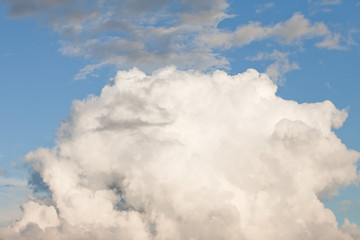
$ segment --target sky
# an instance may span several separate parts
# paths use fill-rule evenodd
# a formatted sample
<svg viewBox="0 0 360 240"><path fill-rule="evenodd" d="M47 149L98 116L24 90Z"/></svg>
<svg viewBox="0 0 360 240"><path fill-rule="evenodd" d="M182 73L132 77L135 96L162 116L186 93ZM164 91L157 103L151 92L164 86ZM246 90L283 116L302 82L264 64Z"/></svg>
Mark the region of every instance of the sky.
<svg viewBox="0 0 360 240"><path fill-rule="evenodd" d="M263 1L187 0L124 1L84 0L74 2L65 0L0 0L0 107L1 111L0 150L0 227L11 226L12 230L0 232L0 237L28 237L32 234L53 234L62 239L75 230L75 226L95 224L81 218L80 209L74 217L68 214L75 209L66 206L81 203L112 205L113 211L105 208L98 211L111 216L96 223L103 228L91 235L95 239L117 233L127 239L136 239L131 231L107 232L117 221L140 233L139 239L160 239L168 237L175 239L211 239L200 230L199 222L213 224L214 236L225 236L229 239L271 239L276 236L265 223L270 219L263 210L276 213L279 225L300 213L290 207L289 199L295 199L295 206L308 206L301 201L308 201L317 215L312 219L306 214L297 217L308 227L310 240L325 232L350 239L360 239L360 193L357 184L357 154L360 150L360 98L359 92L360 60L360 2L356 0ZM216 216L234 223L221 233L216 232L222 226L203 218L213 208L219 209ZM190 205L176 199L167 206L157 195L178 196L182 193L189 196ZM199 190L206 199L211 194L200 189L210 189L214 196L204 207L195 196ZM279 186L286 181L293 182L301 196ZM259 205L249 207L249 202L239 200L262 195ZM299 229L295 224L284 235L297 240ZM55 179L73 179L67 189L58 186ZM328 219L335 227L326 230L317 219ZM277 196L286 196L286 205L271 201ZM78 190L79 199L68 196L70 189ZM178 215L192 223L192 227L177 221ZM187 191L178 186L179 180L191 187ZM199 210L197 217L187 215L192 208ZM102 167L91 156L106 159ZM177 205L184 212L176 213L168 210ZM139 193L139 185L153 189ZM337 220L330 218L326 209L330 209ZM87 135L93 127L102 131ZM40 211L47 216L45 220L38 218ZM183 147L174 146L173 140L181 142ZM185 181L184 175L200 183ZM254 213L243 213L247 205ZM154 215L141 216L146 209ZM85 198L89 192L99 198ZM163 161L167 158L175 159L172 164ZM124 161L119 165L116 159L136 159ZM216 159L229 159L220 165ZM232 86L234 78L242 83ZM216 82L216 90L207 82ZM226 198L225 190L234 194ZM312 229L311 223L318 228L319 233ZM162 172L173 172L173 178ZM67 231L55 230L59 225ZM235 159L254 159L249 162ZM238 211L241 217L230 214ZM151 94L143 89L154 89ZM240 178L231 168L237 169ZM149 164L143 156L149 156ZM302 192L298 189L312 189Z"/></svg>

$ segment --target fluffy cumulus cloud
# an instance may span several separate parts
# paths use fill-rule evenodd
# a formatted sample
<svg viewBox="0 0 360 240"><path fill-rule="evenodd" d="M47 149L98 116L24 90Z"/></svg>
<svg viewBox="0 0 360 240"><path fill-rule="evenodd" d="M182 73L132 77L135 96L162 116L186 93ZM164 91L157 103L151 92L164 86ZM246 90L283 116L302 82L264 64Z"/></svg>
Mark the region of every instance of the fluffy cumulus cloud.
<svg viewBox="0 0 360 240"><path fill-rule="evenodd" d="M27 155L26 159L39 174L51 193L47 199L34 197L22 206L23 216L9 227L0 231L0 239L137 239L141 240L232 239L261 240L316 239L353 240L360 235L356 225L347 221L340 230L333 213L322 204L321 199L331 197L340 187L354 183L358 177L355 164L360 153L347 149L331 129L341 127L347 116L346 110L339 110L329 101L299 104L276 96L277 87L266 75L250 69L241 74L231 76L221 71L206 74L194 71L181 71L169 66L148 75L136 69L118 72L114 80L104 87L100 96L90 96L84 100L75 102L67 120L62 123L58 133L57 144L53 149L41 148Z"/></svg>
<svg viewBox="0 0 360 240"><path fill-rule="evenodd" d="M148 72L173 63L183 69L192 69L205 70L230 67L229 60L220 53L228 48L241 47L257 41L271 40L278 44L288 46L293 45L297 46L307 39L312 39L319 42L314 46L331 49L346 49L343 45L344 40L338 33L334 33L322 22L313 22L300 13L295 13L288 19L267 25L249 18L249 22L237 23L238 27L233 30L225 29L218 26L224 19L235 17L230 11L228 2L224 0L198 0L194 1L186 0L129 0L119 1L87 0L72 1L66 0L0 0L8 6L10 16L15 17L33 16L41 23L46 23L62 37L60 51L66 55L91 59L93 63L84 67L74 79L83 79L97 69L107 65L115 65L120 68L127 68L136 66ZM272 8L275 4L270 2L260 6L260 11Z"/></svg>

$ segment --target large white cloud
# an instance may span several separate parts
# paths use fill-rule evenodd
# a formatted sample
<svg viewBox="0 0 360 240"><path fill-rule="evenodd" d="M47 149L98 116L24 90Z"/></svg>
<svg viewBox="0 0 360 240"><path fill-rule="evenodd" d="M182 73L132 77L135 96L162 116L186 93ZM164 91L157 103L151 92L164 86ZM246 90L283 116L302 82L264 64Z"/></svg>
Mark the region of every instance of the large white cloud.
<svg viewBox="0 0 360 240"><path fill-rule="evenodd" d="M26 158L40 174L51 192L52 199L46 201L34 198L23 206L23 217L7 229L0 232L0 238L9 239L219 239L277 240L286 239L354 239L347 231L356 236L357 226L347 222L340 231L334 214L321 203L320 199L334 195L338 188L356 182L357 176L355 164L360 154L345 147L331 129L341 127L347 116L346 111L337 109L330 101L302 104L275 96L277 88L267 76L251 69L241 74L230 76L220 70L208 75L194 71L181 71L169 67L147 75L137 69L119 72L112 82L104 87L100 96L91 96L84 100L75 102L69 117L60 127L56 146L51 149L41 148L28 154Z"/></svg>

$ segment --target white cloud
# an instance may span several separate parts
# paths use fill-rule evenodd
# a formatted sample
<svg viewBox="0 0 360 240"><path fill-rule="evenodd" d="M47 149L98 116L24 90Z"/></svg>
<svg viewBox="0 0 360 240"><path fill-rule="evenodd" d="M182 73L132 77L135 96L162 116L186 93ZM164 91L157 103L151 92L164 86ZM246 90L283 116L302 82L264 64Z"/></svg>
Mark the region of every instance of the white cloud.
<svg viewBox="0 0 360 240"><path fill-rule="evenodd" d="M341 230L346 233L350 234L353 238L354 239L360 239L360 229L355 223L351 223L347 218L346 220L345 218L344 223L341 227Z"/></svg>
<svg viewBox="0 0 360 240"><path fill-rule="evenodd" d="M0 176L3 175L7 174L7 170L5 168L1 168L3 169L0 169Z"/></svg>
<svg viewBox="0 0 360 240"><path fill-rule="evenodd" d="M272 2L270 2L260 5L257 6L256 13L260 13L265 11L269 9L274 7L276 5Z"/></svg>
<svg viewBox="0 0 360 240"><path fill-rule="evenodd" d="M91 74L97 69L101 68L106 63L100 63L98 64L88 65L83 68L75 75L74 80L81 80L86 79L87 76Z"/></svg>
<svg viewBox="0 0 360 240"><path fill-rule="evenodd" d="M332 87L330 83L328 82L326 82L325 85L328 89L332 89Z"/></svg>
<svg viewBox="0 0 360 240"><path fill-rule="evenodd" d="M149 71L168 64L175 64L184 68L188 68L194 66L198 69L210 69L214 67L225 67L229 63L223 57L216 54L210 49L194 45L192 39L200 32L215 28L220 21L230 16L224 12L228 6L226 0L196 1L155 0L150 2L146 0L100 1L82 0L78 1L58 0L20 0L12 1L2 0L8 5L10 16L19 17L26 15L32 15L38 18L41 23L47 22L54 30L64 37L62 42L60 51L64 54L72 56L80 56L94 60L90 66L86 66L75 78L80 79L91 73L95 66L101 66L112 64L124 68L131 67L135 65ZM175 4L178 11L172 11Z"/></svg>
<svg viewBox="0 0 360 240"><path fill-rule="evenodd" d="M285 81L285 74L293 70L296 70L300 68L296 62L290 62L289 57L289 53L287 52L282 52L275 50L273 52L269 53L258 53L256 56L252 57L247 57L248 60L253 61L273 60L275 62L271 64L266 68L265 72L275 84L277 84L282 85Z"/></svg>
<svg viewBox="0 0 360 240"><path fill-rule="evenodd" d="M30 192L27 188L27 181L23 179L14 178L12 177L8 177L7 171L1 171L5 174L0 174L0 213L1 211L0 218L0 228L9 225L11 221L20 217L21 213L19 206L21 202L26 200L26 195ZM0 232L0 240L2 236L3 237Z"/></svg>
<svg viewBox="0 0 360 240"><path fill-rule="evenodd" d="M55 227L59 225L59 219L57 215L56 209L52 206L50 206L42 205L38 203L33 201L30 201L22 205L23 213L22 219L16 223L13 227L14 227L14 230L18 231L23 228L25 228L28 224L29 223L36 223L36 224L40 229L44 230L47 228L51 227Z"/></svg>
<svg viewBox="0 0 360 240"><path fill-rule="evenodd" d="M286 43L290 43L296 40L300 40L303 38L311 38L323 36L327 36L330 32L326 25L322 22L318 22L313 24L300 13L295 13L291 18L283 23L276 24L272 30L271 34L278 38Z"/></svg>
<svg viewBox="0 0 360 240"><path fill-rule="evenodd" d="M322 5L337 5L341 4L342 1L340 0L323 0L319 3Z"/></svg>
<svg viewBox="0 0 360 240"><path fill-rule="evenodd" d="M346 212L350 209L348 208L354 203L350 200L344 200L340 202L340 206L341 206L340 210L344 212Z"/></svg>
<svg viewBox="0 0 360 240"><path fill-rule="evenodd" d="M356 163L360 154L345 147L331 129L341 127L347 116L346 110L339 110L329 101L299 104L276 96L277 87L267 76L252 69L232 77L221 71L208 74L192 71L181 71L169 67L147 75L137 69L119 72L113 82L103 88L101 95L74 102L69 119L61 124L57 140L57 146L51 149L41 148L28 154L26 158L40 174L52 193L52 200L47 202L34 198L23 206L24 216L8 229L0 230L0 237L7 239L134 239L144 240L177 239L228 239L269 240L307 239L354 240L347 233L347 224L340 230L332 212L324 207L319 198L334 193L340 187L354 183L357 179Z"/></svg>
<svg viewBox="0 0 360 240"><path fill-rule="evenodd" d="M6 177L0 176L0 186L10 187L19 188L25 188L27 186L27 182L22 179ZM6 168L4 172L3 170L1 175L7 173Z"/></svg>
<svg viewBox="0 0 360 240"><path fill-rule="evenodd" d="M322 41L317 43L316 46L320 48L332 49L337 50L345 50L348 48L340 44L340 42L341 36L338 34L332 34L334 35L329 35Z"/></svg>
<svg viewBox="0 0 360 240"><path fill-rule="evenodd" d="M226 0L196 1L184 0L180 1L170 0L158 0L149 2L145 0L105 1L98 1L82 0L78 1L58 0L18 0L14 1L2 0L7 4L11 16L18 17L32 15L38 18L41 23L47 22L53 29L63 37L60 52L65 55L82 57L92 60L92 64L86 66L76 75L74 79L82 79L100 67L107 65L114 65L122 69L137 66L148 72L173 63L183 69L191 69L206 70L218 68L225 68L229 66L228 60L217 51L235 47L242 47L255 41L273 40L283 44L291 45L301 43L306 39L320 38L320 42L316 46L333 49L343 49L342 45L337 40L337 35L331 32L323 22L312 22L299 13L295 13L290 19L270 25L263 25L258 22L251 22L238 26L235 31L226 31L217 27L223 19L234 17L227 13L229 5ZM269 2L259 6L258 12L274 7L274 3Z"/></svg>
<svg viewBox="0 0 360 240"><path fill-rule="evenodd" d="M344 206L348 206L352 204L352 201L350 200L343 200L340 204Z"/></svg>
<svg viewBox="0 0 360 240"><path fill-rule="evenodd" d="M340 5L342 4L342 0L320 0L313 2L313 3L310 7L310 9L312 9L310 14L313 15L319 13L328 13L332 12L334 6Z"/></svg>
<svg viewBox="0 0 360 240"><path fill-rule="evenodd" d="M205 44L211 48L215 48L219 47L228 48L236 46L239 47L249 44L255 41L262 41L268 39L272 39L280 43L288 45L299 44L305 39L324 38L323 42L316 44L316 46L331 49L345 49L340 44L339 40L340 36L339 34L333 34L324 23L320 22L311 23L310 20L306 19L302 13L295 13L291 18L283 22L280 22L272 26L263 26L258 22L252 22L246 25L240 26L233 32L225 32L215 28L212 32L206 32L199 36L199 44Z"/></svg>

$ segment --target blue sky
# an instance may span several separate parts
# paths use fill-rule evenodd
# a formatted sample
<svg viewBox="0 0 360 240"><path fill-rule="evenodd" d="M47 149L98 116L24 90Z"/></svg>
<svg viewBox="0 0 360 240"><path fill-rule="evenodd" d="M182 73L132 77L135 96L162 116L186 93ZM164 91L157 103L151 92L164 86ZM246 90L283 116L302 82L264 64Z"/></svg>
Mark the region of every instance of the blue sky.
<svg viewBox="0 0 360 240"><path fill-rule="evenodd" d="M6 212L0 220L0 225L4 225L21 213L17 203L24 202L30 191L27 187L28 169L20 162L26 153L39 147L52 147L54 143L57 129L61 121L67 117L74 99L83 99L90 94L98 95L102 88L117 71L137 66L147 72L172 63L184 69L192 68L208 71L219 68L224 69L231 74L237 74L249 68L254 68L261 72L268 72L279 87L277 94L283 98L300 102L317 102L329 99L340 109L347 108L349 115L343 127L335 131L344 144L349 148L360 151L360 97L358 93L360 89L360 2L356 0L282 1L233 1L228 2L230 6L214 8L214 12L228 14L216 19L216 27L199 24L194 30L188 26L179 33L184 38L179 39L170 34L165 37L151 39L144 34L168 25L176 25L176 21L162 11L149 10L150 16L133 6L134 13L125 13L124 22L139 30L132 39L130 32L105 31L91 35L96 26L94 19L73 23L71 30L66 27L70 24L61 17L56 5L33 10L16 11L16 4L22 1L1 1L0 8L0 107L1 111L0 140L0 177L1 183L0 210ZM360 194L358 186L352 186L341 190L334 199L323 202L335 213L341 224L345 217L360 225ZM137 19L133 20L131 14L140 14L144 19L160 17L153 23L137 23ZM180 5L172 4L167 11L178 13L182 11ZM146 51L139 51L136 45L129 44L133 41L146 45ZM244 31L238 38L237 29L252 27L252 31ZM130 42L118 41L115 45L112 38L117 36ZM34 1L36 6L42 6L42 1ZM75 31L79 26L86 30ZM84 15L89 14L84 6ZM94 42L88 41L89 34ZM286 27L286 22L294 25ZM83 71L87 67L93 71ZM179 44L184 47L175 49ZM222 34L223 38L216 38ZM61 7L66 10L66 5ZM169 53L175 52L174 56Z"/></svg>

